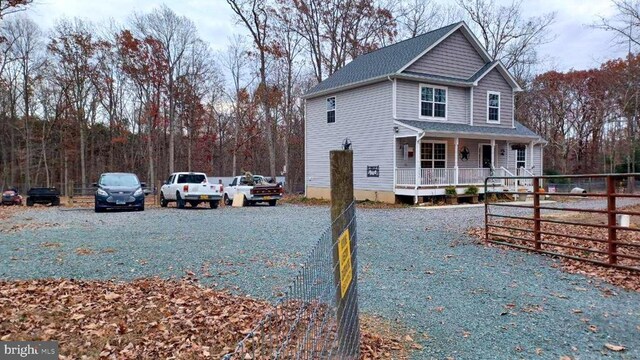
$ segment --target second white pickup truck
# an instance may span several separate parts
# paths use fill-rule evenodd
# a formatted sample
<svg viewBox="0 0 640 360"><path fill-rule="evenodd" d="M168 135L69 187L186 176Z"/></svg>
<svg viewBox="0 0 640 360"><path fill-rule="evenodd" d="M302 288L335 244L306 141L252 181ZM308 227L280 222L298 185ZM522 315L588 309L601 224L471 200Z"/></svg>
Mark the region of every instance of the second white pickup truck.
<svg viewBox="0 0 640 360"><path fill-rule="evenodd" d="M190 203L191 207L196 207L203 202L208 202L211 208L218 208L219 203L223 196L223 185L219 184L213 184L208 182L206 174L202 173L187 172L172 173L161 188L160 193L160 203L161 207L167 207L169 202L176 202L178 208L184 208L186 203Z"/></svg>
<svg viewBox="0 0 640 360"><path fill-rule="evenodd" d="M259 202L266 202L271 206L275 206L278 200L282 199L283 193L283 189L281 185L273 183L269 183L262 175L250 175L248 176L236 176L230 185L224 189L224 200L226 205L231 205L234 197L238 193L242 193L244 196L244 205L252 205Z"/></svg>

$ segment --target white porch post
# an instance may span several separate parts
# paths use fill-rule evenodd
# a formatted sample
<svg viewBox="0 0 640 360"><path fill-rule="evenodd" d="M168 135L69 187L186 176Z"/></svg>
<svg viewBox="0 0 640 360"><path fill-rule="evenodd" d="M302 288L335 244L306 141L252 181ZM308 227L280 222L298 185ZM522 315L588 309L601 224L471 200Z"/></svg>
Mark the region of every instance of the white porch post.
<svg viewBox="0 0 640 360"><path fill-rule="evenodd" d="M495 139L491 139L491 169L494 169L495 167L495 149L496 141Z"/></svg>
<svg viewBox="0 0 640 360"><path fill-rule="evenodd" d="M421 181L421 148L420 144L422 137L421 135L416 135L415 152L414 150L415 158L415 192L414 203L417 204L418 202L418 189L420 185Z"/></svg>
<svg viewBox="0 0 640 360"><path fill-rule="evenodd" d="M458 159L459 139L460 138L456 137L454 143L454 155L455 153L454 162L454 169L455 175L454 184L457 185L459 184L459 176Z"/></svg>
<svg viewBox="0 0 640 360"><path fill-rule="evenodd" d="M529 169L532 169L534 164L534 141L531 141L530 144L529 149L530 147L530 156Z"/></svg>

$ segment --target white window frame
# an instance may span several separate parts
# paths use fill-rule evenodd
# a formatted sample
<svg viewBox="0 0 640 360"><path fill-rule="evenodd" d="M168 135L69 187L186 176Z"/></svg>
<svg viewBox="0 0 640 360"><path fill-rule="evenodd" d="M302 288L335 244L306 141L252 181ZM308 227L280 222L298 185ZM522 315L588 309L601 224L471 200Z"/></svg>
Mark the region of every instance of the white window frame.
<svg viewBox="0 0 640 360"><path fill-rule="evenodd" d="M492 124L500 124L501 122L501 111L502 99L501 94L500 92L492 91L487 91L486 108L486 116L487 114L486 122ZM498 97L498 120L490 120L489 113L490 115L490 95L497 95Z"/></svg>
<svg viewBox="0 0 640 360"><path fill-rule="evenodd" d="M448 87L423 83L419 84L418 99L418 118L421 119L441 121L446 121L448 116L448 104L449 96ZM446 96L444 104L445 106L445 116L443 117L427 116L423 116L421 111L422 107L422 89L426 87L434 89L434 94L433 92L434 99L433 104L435 104L435 89L440 89L445 90L445 96ZM435 105L433 105L433 109L432 114L436 115L435 114Z"/></svg>
<svg viewBox="0 0 640 360"><path fill-rule="evenodd" d="M330 96L325 99L325 106L327 106L329 99L334 99L334 106L333 110L326 109L326 123L328 124L332 124L336 123L337 119L336 114L337 116L337 98L334 94L334 96ZM334 120L333 122L329 122L328 119L328 115L330 111L333 111L334 115Z"/></svg>
<svg viewBox="0 0 640 360"><path fill-rule="evenodd" d="M435 154L435 144L444 144L445 146L445 157L444 159L445 165L443 169L447 169L448 161L448 142L446 141L430 140L423 140L420 144L421 148L420 159L419 158L420 164L420 169L441 169L433 167L433 162L438 161L444 161L441 159L434 159L433 157ZM423 159L424 153L422 150L422 144L426 144L428 143L432 144L434 145L433 149L432 158L430 159ZM432 161L432 167L430 168L423 168L422 166L422 162L425 161Z"/></svg>
<svg viewBox="0 0 640 360"><path fill-rule="evenodd" d="M515 150L514 153L515 166L516 170L519 169L518 164L519 162L523 162L518 160L518 150ZM527 169L527 155L528 145L525 145L524 150L524 168Z"/></svg>

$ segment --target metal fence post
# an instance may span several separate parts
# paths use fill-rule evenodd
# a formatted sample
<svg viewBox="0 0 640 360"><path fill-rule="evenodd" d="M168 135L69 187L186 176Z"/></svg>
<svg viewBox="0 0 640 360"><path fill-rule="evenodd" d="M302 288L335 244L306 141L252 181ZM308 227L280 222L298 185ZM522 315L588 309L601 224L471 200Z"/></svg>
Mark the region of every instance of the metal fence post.
<svg viewBox="0 0 640 360"><path fill-rule="evenodd" d="M349 150L336 150L330 152L330 165L331 207L334 285L336 287L338 352L342 359L357 359L359 355L359 327L357 297L357 268L353 268L350 281L345 293L341 289L341 269L339 241L348 225L348 217L342 214L350 207L354 199L353 184L353 152ZM348 238L350 251L357 249L354 237ZM351 264L357 264L355 257L351 260Z"/></svg>
<svg viewBox="0 0 640 360"><path fill-rule="evenodd" d="M533 188L534 192L533 192L534 224L534 233L535 249L540 251L541 247L541 225L540 202L539 181L539 177L533 177Z"/></svg>
<svg viewBox="0 0 640 360"><path fill-rule="evenodd" d="M617 253L616 234L617 219L616 218L616 198L615 177L609 174L606 179L607 181L607 188L608 232L608 264L617 264L617 256L614 254Z"/></svg>

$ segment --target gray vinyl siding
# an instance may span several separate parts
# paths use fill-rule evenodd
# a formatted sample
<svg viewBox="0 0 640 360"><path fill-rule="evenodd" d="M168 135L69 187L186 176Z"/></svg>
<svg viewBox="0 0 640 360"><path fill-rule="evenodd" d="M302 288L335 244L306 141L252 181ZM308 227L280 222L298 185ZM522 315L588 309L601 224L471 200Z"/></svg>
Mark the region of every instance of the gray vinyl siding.
<svg viewBox="0 0 640 360"><path fill-rule="evenodd" d="M473 105L473 109L474 117L473 121L474 125L509 127L513 127L513 91L511 87L498 70L494 68L483 78L480 81L473 91L474 100ZM488 91L500 92L500 124L495 124L487 123L488 114L487 113L487 103Z"/></svg>
<svg viewBox="0 0 640 360"><path fill-rule="evenodd" d="M307 166L306 182L308 187L328 188L330 184L329 165L329 151L341 148L343 140L348 137L351 141L354 154L354 187L358 190L393 191L393 166L394 126L392 112L392 83L388 81L379 83L307 100L307 117L306 121L307 131L307 150L305 154ZM327 123L326 114L326 98L336 96L336 108L335 123ZM367 166L380 166L380 178L367 177Z"/></svg>
<svg viewBox="0 0 640 360"><path fill-rule="evenodd" d="M415 157L405 158L404 157L403 145L407 145L413 148L415 153L415 149L416 137L406 137L404 138L397 138L396 143L397 147L396 148L396 168L415 168Z"/></svg>
<svg viewBox="0 0 640 360"><path fill-rule="evenodd" d="M398 119L411 120L419 120L420 110L420 83L411 81L397 80L396 91L396 115ZM448 86L447 89L447 122L469 124L470 120L470 89ZM437 122L442 120L433 120Z"/></svg>
<svg viewBox="0 0 640 360"><path fill-rule="evenodd" d="M459 29L406 69L406 71L445 76L465 79L469 78L477 72L480 68L484 66L485 62L475 49L462 33Z"/></svg>

